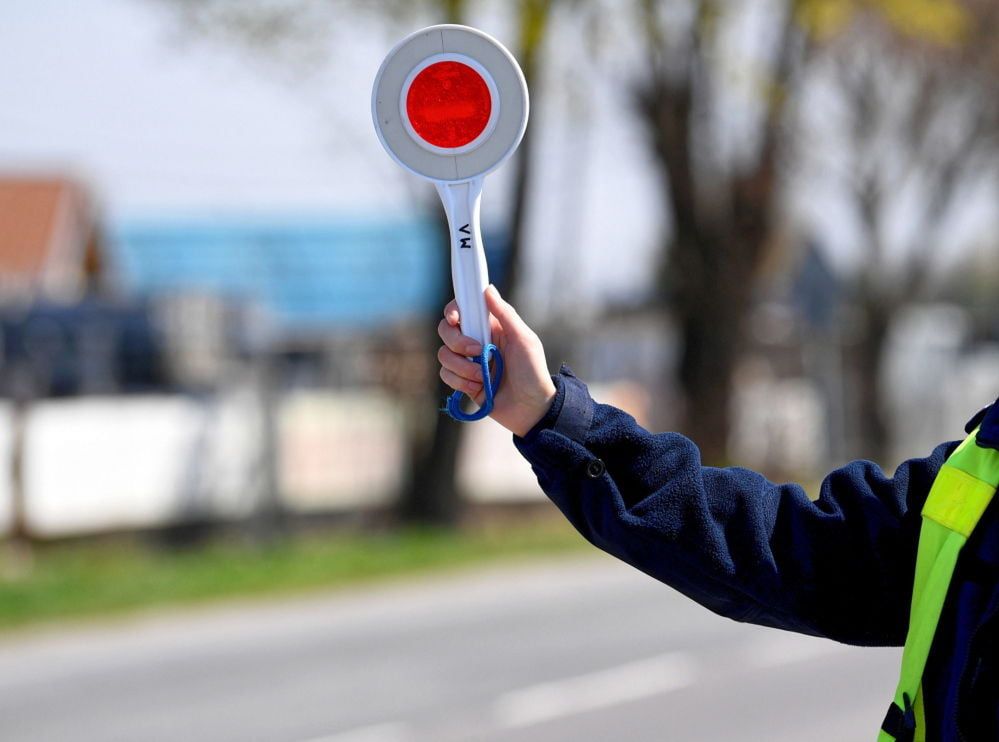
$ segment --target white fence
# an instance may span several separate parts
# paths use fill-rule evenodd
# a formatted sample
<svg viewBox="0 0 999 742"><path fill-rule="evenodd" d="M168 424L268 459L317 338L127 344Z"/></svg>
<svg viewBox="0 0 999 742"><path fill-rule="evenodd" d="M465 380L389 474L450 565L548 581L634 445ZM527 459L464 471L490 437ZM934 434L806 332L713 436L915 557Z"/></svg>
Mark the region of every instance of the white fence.
<svg viewBox="0 0 999 742"><path fill-rule="evenodd" d="M266 460L259 399L249 388L205 399L177 396L90 398L42 401L32 406L25 424L24 482L27 524L36 535L51 536L165 525L192 515L232 520L251 513L265 495ZM407 468L404 416L390 397L374 392L298 392L282 396L275 413L274 475L284 506L296 512L341 511L389 503L398 493ZM961 358L951 347L940 353L935 345L909 357L900 356L890 370L892 415L900 457L925 455L941 440L958 437L964 419L994 396L999 385L999 348L987 346ZM822 464L824 413L816 393L802 380L739 389L732 448L740 463L754 467L766 466L776 451L795 457L789 462L804 471ZM490 420L466 427L458 470L459 485L478 502L526 501L544 498L529 467L515 450L506 431ZM12 496L10 469L13 419L10 405L0 404L0 533L10 529ZM593 388L595 398L629 409L641 421L650 400L631 384Z"/></svg>
<svg viewBox="0 0 999 742"><path fill-rule="evenodd" d="M249 514L264 495L265 467L260 408L252 394L236 393L206 400L177 396L94 398L42 401L32 406L25 424L24 481L27 525L39 536L52 536L163 525L194 515L231 519ZM294 511L333 511L385 504L398 493L407 466L403 416L389 397L376 393L295 392L282 397L276 413L275 475L284 505ZM460 483L480 501L541 498L534 475L512 446L509 434L491 421L469 427L459 466ZM9 462L0 474L0 529L9 531L11 516L11 483ZM12 408L0 406L0 462L11 461Z"/></svg>

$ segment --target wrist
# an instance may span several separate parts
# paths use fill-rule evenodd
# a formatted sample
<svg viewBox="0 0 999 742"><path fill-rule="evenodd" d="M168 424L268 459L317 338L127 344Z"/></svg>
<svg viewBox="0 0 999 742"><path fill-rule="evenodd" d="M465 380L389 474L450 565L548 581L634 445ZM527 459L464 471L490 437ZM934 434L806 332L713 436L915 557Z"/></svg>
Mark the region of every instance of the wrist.
<svg viewBox="0 0 999 742"><path fill-rule="evenodd" d="M557 394L557 388L550 378L546 377L537 395L533 395L531 400L521 404L521 414L516 415L512 425L507 427L518 437L525 437L538 423L542 421L551 409Z"/></svg>

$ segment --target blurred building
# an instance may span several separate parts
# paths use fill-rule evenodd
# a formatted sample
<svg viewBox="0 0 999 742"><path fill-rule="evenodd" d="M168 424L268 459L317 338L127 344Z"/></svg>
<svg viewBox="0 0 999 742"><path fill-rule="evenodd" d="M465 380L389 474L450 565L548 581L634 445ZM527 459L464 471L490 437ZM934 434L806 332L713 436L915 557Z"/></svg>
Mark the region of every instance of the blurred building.
<svg viewBox="0 0 999 742"><path fill-rule="evenodd" d="M70 395L143 391L165 386L160 346L148 306L139 299L119 297L114 291L104 228L94 199L81 182L67 176L20 175L0 177L0 390L0 394L19 399Z"/></svg>
<svg viewBox="0 0 999 742"><path fill-rule="evenodd" d="M80 184L66 176L0 176L0 305L38 301L67 303L79 300L102 282L105 271L105 257L93 204Z"/></svg>
<svg viewBox="0 0 999 742"><path fill-rule="evenodd" d="M385 215L339 217L327 215L247 215L176 218L126 222L115 226L111 245L123 284L139 296L202 292L256 304L275 324L276 333L302 335L371 329L424 315L438 299L448 278L447 244L436 221ZM504 235L487 231L485 238L492 280L501 281L502 254L505 248Z"/></svg>
<svg viewBox="0 0 999 742"><path fill-rule="evenodd" d="M447 245L436 221L392 216L375 217L311 215L262 216L249 214L132 221L116 225L111 238L111 249L122 285L155 305L164 335L172 375L184 386L204 387L223 383L232 359L266 354L278 362L279 385L306 388L379 386L396 391L404 382L397 366L408 366L411 381L415 363L426 356L425 316L434 312L449 278ZM505 236L488 231L485 238L492 280L501 280Z"/></svg>
<svg viewBox="0 0 999 742"><path fill-rule="evenodd" d="M103 223L83 187L66 179L23 179L34 188L11 188L0 217L12 287L0 300L0 397L0 458L22 474L0 478L0 529L40 537L256 517L278 507L295 512L362 510L391 505L406 470L406 409L423 391L425 378L434 372L427 313L435 312L448 277L448 249L434 220L287 215L225 215ZM500 500L514 491L538 495L529 467L506 446L496 489L480 496ZM502 235L487 234L493 279L501 279ZM484 439L472 439L468 451L481 449ZM464 478L475 477L473 467L464 465Z"/></svg>

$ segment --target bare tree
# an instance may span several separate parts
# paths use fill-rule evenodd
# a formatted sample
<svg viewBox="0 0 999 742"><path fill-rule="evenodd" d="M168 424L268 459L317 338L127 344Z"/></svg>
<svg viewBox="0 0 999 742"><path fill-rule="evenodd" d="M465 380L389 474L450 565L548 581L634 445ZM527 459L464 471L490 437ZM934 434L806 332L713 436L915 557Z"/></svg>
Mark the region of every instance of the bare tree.
<svg viewBox="0 0 999 742"><path fill-rule="evenodd" d="M685 400L683 429L699 443L706 461L723 462L728 431L731 375L744 343L744 321L752 304L756 277L774 240L788 175L809 150L828 151L826 144L809 141L808 121L795 113L817 82L827 82L847 100L850 157L843 168L865 236L867 262L858 279L858 301L866 321L856 351L864 453L883 457L887 435L878 383L883 345L891 317L901 305L924 292L934 267L933 256L948 216L970 184L995 175L997 84L996 3L982 0L832 2L828 0L761 0L752 4L707 0L637 0L646 60L633 89L663 183L662 191L671 229L664 243L659 285L664 302L679 326L681 346L678 378ZM886 260L884 219L888 210L916 191L922 204L902 272L890 270ZM757 106L746 110L752 122L741 150L720 146L720 132L735 125L724 116L724 99L734 65L750 83ZM755 30L769 35L771 53L734 61L729 46L732 24L746 24L745 11L751 5L768 19Z"/></svg>
<svg viewBox="0 0 999 742"><path fill-rule="evenodd" d="M727 31L745 8L722 0L691 0L683 3L639 0L638 24L644 41L644 72L634 83L634 95L661 178L665 212L670 218L671 230L664 242L659 284L664 303L678 324L681 344L678 379L686 403L681 428L698 442L705 460L716 463L725 460L729 421L731 375L743 346L744 320L751 305L756 276L763 262L774 227L778 197L783 125L789 100L794 94L804 53L804 37L794 15L794 5L770 7L775 43L773 53L753 60L732 60L725 49ZM719 145L720 131L730 125L721 110L731 65L752 66L751 85L757 104L755 128L740 151L726 154Z"/></svg>
<svg viewBox="0 0 999 742"><path fill-rule="evenodd" d="M862 261L854 283L860 322L850 355L860 415L855 437L862 454L882 462L888 457L890 432L886 417L883 363L891 320L905 305L927 298L949 242L946 230L952 216L976 188L996 186L999 173L999 7L993 2L948 2L926 6L922 16L893 14L891 3L874 3L867 10L843 17L814 54L818 73L831 83L843 113L815 126L836 128L837 136L827 128L820 129L844 156L836 174L861 229ZM903 238L891 240L888 221L902 209L909 215Z"/></svg>

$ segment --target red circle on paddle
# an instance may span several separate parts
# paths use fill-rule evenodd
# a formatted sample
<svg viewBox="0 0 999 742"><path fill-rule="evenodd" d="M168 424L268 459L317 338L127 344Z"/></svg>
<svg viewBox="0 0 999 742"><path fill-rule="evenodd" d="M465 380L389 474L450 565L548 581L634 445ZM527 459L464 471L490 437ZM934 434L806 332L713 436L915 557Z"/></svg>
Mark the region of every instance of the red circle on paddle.
<svg viewBox="0 0 999 742"><path fill-rule="evenodd" d="M465 146L474 140L486 129L492 110L492 102L488 86L482 76L470 66L457 61L441 61L429 65L418 73L411 83L406 99L406 112L413 130L427 143L441 148L450 149Z"/></svg>

